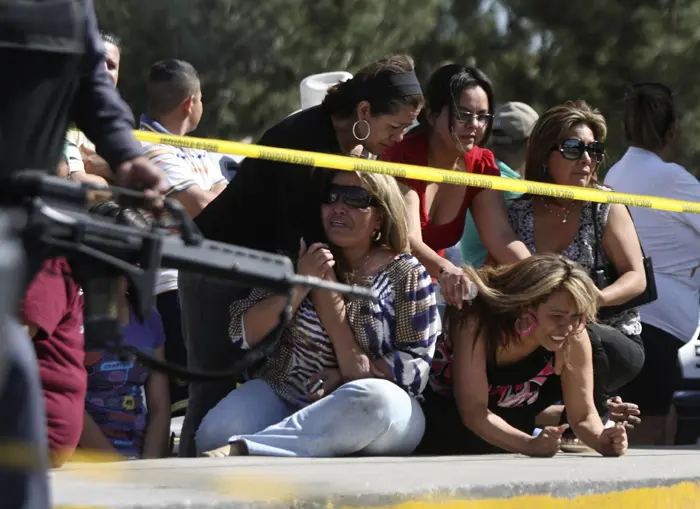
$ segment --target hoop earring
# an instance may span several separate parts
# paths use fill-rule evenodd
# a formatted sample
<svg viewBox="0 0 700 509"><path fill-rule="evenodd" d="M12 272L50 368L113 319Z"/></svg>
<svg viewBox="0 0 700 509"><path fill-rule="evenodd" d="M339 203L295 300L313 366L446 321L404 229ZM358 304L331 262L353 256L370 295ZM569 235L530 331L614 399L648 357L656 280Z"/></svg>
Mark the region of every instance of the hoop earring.
<svg viewBox="0 0 700 509"><path fill-rule="evenodd" d="M369 123L365 120L360 120L362 121L357 121L353 124L352 129L352 133L356 140L359 141L364 141L368 139L370 135L371 129ZM360 122L364 122L366 124L367 128L367 133L365 137L364 138L360 138L356 133L356 129Z"/></svg>
<svg viewBox="0 0 700 509"><path fill-rule="evenodd" d="M516 319L514 327L517 334L523 336L531 334L535 329L537 325L537 321L534 315L530 313L526 313L525 315L520 317ZM529 326L525 326L524 322L526 317L530 322Z"/></svg>
<svg viewBox="0 0 700 509"><path fill-rule="evenodd" d="M373 236L374 243L375 242L379 242L382 236L382 234L380 230L376 230Z"/></svg>

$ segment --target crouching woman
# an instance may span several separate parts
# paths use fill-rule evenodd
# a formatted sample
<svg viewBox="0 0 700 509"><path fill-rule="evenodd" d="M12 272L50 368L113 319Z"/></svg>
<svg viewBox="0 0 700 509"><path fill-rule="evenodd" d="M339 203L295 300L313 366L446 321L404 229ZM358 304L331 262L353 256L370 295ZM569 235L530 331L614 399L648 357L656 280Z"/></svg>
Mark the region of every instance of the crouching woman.
<svg viewBox="0 0 700 509"><path fill-rule="evenodd" d="M593 353L586 326L597 315L597 291L589 276L579 265L560 255L544 254L530 257L510 266L486 267L476 271L468 266L463 270L478 289L478 295L471 304L460 309L451 308L446 317L446 332L439 342L431 375L431 387L425 391L426 432L418 451L427 454L444 453L447 446L453 454L479 454L499 452L511 452L534 456L553 456L560 448L562 435L568 425L544 428L538 436L533 436L536 416L544 409L563 399L569 422L575 434L586 445L605 456L619 456L627 451L627 437L623 422L606 429L594 404Z"/></svg>

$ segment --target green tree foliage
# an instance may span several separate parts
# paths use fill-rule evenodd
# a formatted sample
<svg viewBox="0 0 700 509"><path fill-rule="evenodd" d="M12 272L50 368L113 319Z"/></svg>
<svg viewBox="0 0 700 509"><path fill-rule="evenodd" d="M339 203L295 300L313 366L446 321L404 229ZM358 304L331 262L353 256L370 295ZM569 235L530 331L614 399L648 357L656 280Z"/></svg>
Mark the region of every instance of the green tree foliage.
<svg viewBox="0 0 700 509"><path fill-rule="evenodd" d="M434 29L440 0L260 0L132 0L95 0L100 26L115 32L123 38L122 72L120 90L136 113L144 110L144 78L151 64L162 58L179 58L191 62L201 73L205 106L205 111L198 135L233 139L248 135L257 136L265 129L299 108L299 83L306 75L333 70L347 70L354 72L376 59L408 49Z"/></svg>
<svg viewBox="0 0 700 509"><path fill-rule="evenodd" d="M622 125L622 104L627 84L642 81L662 81L674 89L681 116L683 138L677 160L694 173L700 176L700 148L695 142L700 134L700 106L697 100L699 74L693 69L700 38L700 4L692 0L643 0L611 2L606 0L571 0L565 3L556 3L545 0L502 0L501 4L506 8L509 25L537 43L526 55L517 56L518 51L510 43L497 60L510 56L509 62L499 62L496 77L500 90L510 97L530 102L540 110L569 99L583 99L601 110L606 117L609 125L608 160L614 162L623 154L626 147ZM517 79L513 79L513 70L517 73Z"/></svg>
<svg viewBox="0 0 700 509"><path fill-rule="evenodd" d="M697 57L700 34L700 2L693 0L570 0L562 3L549 0L236 0L95 0L101 25L124 38L122 92L137 113L143 110L143 82L149 66L157 59L175 57L191 61L202 73L206 109L199 135L229 138L256 135L299 107L299 81L307 75L318 72L347 69L353 72L376 58L406 50L415 57L419 76L425 80L434 69L448 61L480 66L494 81L498 101L519 100L530 104L540 111L569 99L584 99L603 112L609 121L608 161L619 159L626 147L621 127L621 106L626 84L636 81L663 81L676 91L684 137L677 160L700 175L700 114Z"/></svg>

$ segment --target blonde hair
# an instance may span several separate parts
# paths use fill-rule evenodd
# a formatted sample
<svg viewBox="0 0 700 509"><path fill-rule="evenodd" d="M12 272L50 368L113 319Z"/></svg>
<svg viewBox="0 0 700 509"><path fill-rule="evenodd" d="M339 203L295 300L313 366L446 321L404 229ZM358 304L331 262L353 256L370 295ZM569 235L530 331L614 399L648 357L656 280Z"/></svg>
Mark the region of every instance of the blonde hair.
<svg viewBox="0 0 700 509"><path fill-rule="evenodd" d="M382 218L380 230L381 236L378 243L389 247L398 254L410 252L408 221L408 213L404 198L394 177L381 174L365 172L356 172L363 188L367 190L378 202Z"/></svg>
<svg viewBox="0 0 700 509"><path fill-rule="evenodd" d="M582 314L590 322L594 322L597 314L597 294L596 287L586 271L578 264L559 254L537 254L509 266L490 267L486 266L477 270L465 265L463 269L468 277L478 287L478 296L468 305L463 306L462 310L449 307L447 319L452 327L462 324L468 320L478 320L476 336L483 331L489 359L493 360L498 349L519 338L515 328L515 323L525 310L535 308L545 302L555 292L566 291L573 299L576 306L576 312Z"/></svg>
<svg viewBox="0 0 700 509"><path fill-rule="evenodd" d="M525 176L526 180L542 182L551 182L548 166L549 157L552 152L566 137L572 128L582 124L588 126L594 134L596 141L604 142L607 135L607 126L605 118L598 109L593 109L584 100L578 100L565 103L551 108L538 119L530 135L526 159ZM596 185L598 165L596 166L591 183Z"/></svg>

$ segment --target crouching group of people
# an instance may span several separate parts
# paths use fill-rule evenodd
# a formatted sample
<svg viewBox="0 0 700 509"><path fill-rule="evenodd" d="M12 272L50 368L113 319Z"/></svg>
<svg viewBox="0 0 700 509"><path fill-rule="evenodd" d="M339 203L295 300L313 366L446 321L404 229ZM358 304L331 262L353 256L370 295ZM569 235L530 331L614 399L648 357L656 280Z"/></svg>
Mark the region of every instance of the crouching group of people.
<svg viewBox="0 0 700 509"><path fill-rule="evenodd" d="M621 348L608 344L607 326L597 324L598 291L588 274L580 265L557 253L534 255L514 264L476 269L464 267L468 280L464 306L451 306L441 321L431 275L410 251L406 206L396 180L383 175L339 172L331 177L320 212L328 244L299 240L298 273L371 287L380 295L377 301L349 300L328 291L296 289L293 302L294 316L275 351L248 373L247 380L206 414L196 434L197 451L207 455L260 455L320 457L354 455L470 454L508 451L534 456L553 456L560 448L566 428L570 428L582 445L605 455L622 455L628 450L625 424L634 421L634 405L624 406L624 415L613 413L619 422L609 421L609 392L615 389L618 364L626 363L614 355L643 350L631 340ZM231 305L230 339L243 350L253 347L275 328L286 299L257 289Z"/></svg>

